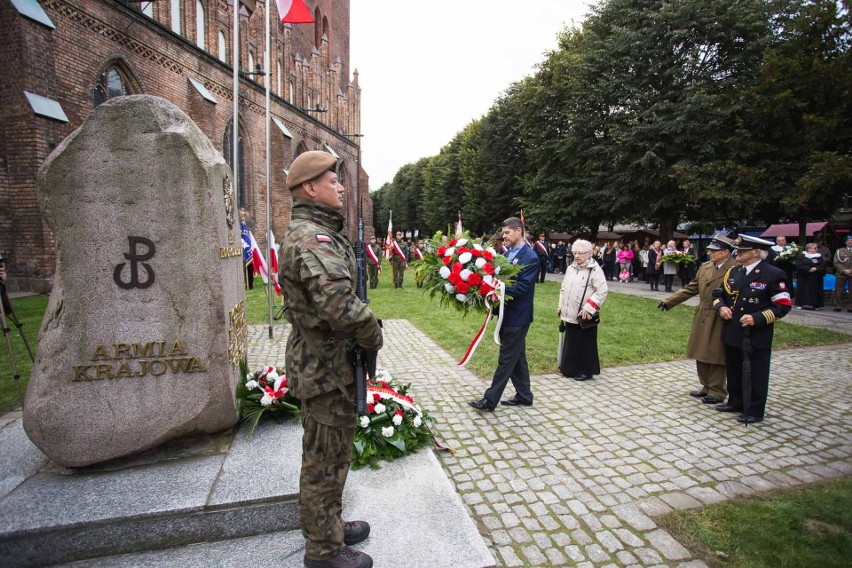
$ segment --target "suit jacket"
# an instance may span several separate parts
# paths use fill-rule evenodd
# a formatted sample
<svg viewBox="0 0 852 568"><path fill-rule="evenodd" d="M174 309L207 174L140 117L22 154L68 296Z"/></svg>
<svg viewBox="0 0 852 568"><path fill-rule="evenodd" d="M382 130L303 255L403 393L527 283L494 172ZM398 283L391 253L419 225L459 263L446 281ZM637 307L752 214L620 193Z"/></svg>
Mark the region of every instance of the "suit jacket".
<svg viewBox="0 0 852 568"><path fill-rule="evenodd" d="M506 289L506 295L513 297L505 305L503 325L513 327L527 325L533 321L533 307L535 287L539 268L539 260L537 254L525 243L513 260L513 264L518 264L525 267L516 277L515 283ZM503 256L509 256L507 251Z"/></svg>
<svg viewBox="0 0 852 568"><path fill-rule="evenodd" d="M724 322L722 332L722 341L727 345L741 347L744 335L744 329L739 322L742 315L751 314L754 320L754 326L749 328L752 347L756 349L770 349L773 335L774 322L788 313L792 305L785 279L785 273L762 259L753 269L750 274L746 274L745 268L738 265L728 271L724 278L723 286L716 291L713 305L717 311L724 305L732 309L733 318Z"/></svg>
<svg viewBox="0 0 852 568"><path fill-rule="evenodd" d="M694 279L681 289L667 297L664 301L669 307L675 306L694 296L699 295L699 304L695 311L691 332L687 347L687 357L701 362L720 365L725 365L725 355L721 335L724 321L717 314L713 306L714 301L713 291L722 286L723 280L728 270L736 264L732 257L717 269L713 262L706 262L700 266Z"/></svg>

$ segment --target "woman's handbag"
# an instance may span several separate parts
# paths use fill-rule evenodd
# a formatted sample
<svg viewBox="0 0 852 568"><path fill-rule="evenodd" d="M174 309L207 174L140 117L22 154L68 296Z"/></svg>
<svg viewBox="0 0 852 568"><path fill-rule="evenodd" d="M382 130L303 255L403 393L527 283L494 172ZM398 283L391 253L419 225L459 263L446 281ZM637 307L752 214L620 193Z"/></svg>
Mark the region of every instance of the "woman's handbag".
<svg viewBox="0 0 852 568"><path fill-rule="evenodd" d="M582 307L578 315L578 324L582 330L590 329L596 326L600 323L600 312L599 308L590 318L586 319L582 318ZM589 269L589 272L583 294L581 297L581 301L585 300L585 296L591 276L592 269Z"/></svg>

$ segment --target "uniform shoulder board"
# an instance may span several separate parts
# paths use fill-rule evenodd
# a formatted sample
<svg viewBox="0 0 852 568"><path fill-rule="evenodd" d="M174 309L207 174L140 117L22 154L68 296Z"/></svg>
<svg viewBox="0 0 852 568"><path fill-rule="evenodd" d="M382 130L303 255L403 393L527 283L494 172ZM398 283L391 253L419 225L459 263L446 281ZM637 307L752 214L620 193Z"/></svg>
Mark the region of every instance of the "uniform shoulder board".
<svg viewBox="0 0 852 568"><path fill-rule="evenodd" d="M331 243L333 239L329 236L325 234L317 233L315 236L317 241L323 243Z"/></svg>

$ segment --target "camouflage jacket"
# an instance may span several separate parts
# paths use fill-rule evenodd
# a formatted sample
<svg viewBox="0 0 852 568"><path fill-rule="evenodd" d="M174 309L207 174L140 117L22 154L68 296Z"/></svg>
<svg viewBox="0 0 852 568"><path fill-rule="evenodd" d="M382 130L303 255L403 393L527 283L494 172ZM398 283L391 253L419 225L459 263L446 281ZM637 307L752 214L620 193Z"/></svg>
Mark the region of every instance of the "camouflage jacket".
<svg viewBox="0 0 852 568"><path fill-rule="evenodd" d="M348 239L339 233L343 225L343 216L333 209L310 200L295 199L290 223L284 235L279 253L279 278L287 304L286 316L292 327L286 350L286 369L288 382L298 398L306 400L338 388L346 392L346 386L354 383L354 373L347 354L352 338L365 349L379 350L383 342L381 330L372 311L355 294L357 269L354 251Z"/></svg>

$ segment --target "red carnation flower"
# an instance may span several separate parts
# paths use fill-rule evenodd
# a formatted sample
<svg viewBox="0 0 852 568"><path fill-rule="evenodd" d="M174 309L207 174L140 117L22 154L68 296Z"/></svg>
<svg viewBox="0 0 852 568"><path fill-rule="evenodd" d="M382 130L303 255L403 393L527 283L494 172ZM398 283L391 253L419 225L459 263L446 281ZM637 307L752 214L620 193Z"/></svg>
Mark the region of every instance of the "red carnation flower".
<svg viewBox="0 0 852 568"><path fill-rule="evenodd" d="M389 383L385 381L382 382L382 387L385 388L389 388Z"/></svg>
<svg viewBox="0 0 852 568"><path fill-rule="evenodd" d="M454 247L456 245L457 241L456 239L451 239L448 244L450 247Z"/></svg>
<svg viewBox="0 0 852 568"><path fill-rule="evenodd" d="M457 254L459 255L465 252L469 252L469 250L468 248L464 246L461 246L457 248L456 253Z"/></svg>
<svg viewBox="0 0 852 568"><path fill-rule="evenodd" d="M455 286L460 282L461 282L461 278L458 273L451 273L448 278L448 281Z"/></svg>
<svg viewBox="0 0 852 568"><path fill-rule="evenodd" d="M483 257L488 261L493 261L494 257L494 255L492 252L488 251L484 251L483 253Z"/></svg>
<svg viewBox="0 0 852 568"><path fill-rule="evenodd" d="M482 269L485 273L489 275L493 275L494 273L494 268L493 264L489 263L486 263L482 268Z"/></svg>
<svg viewBox="0 0 852 568"><path fill-rule="evenodd" d="M381 400L381 396L377 393L373 393L373 403L376 403L380 401Z"/></svg>
<svg viewBox="0 0 852 568"><path fill-rule="evenodd" d="M447 249L447 246L443 245L437 249L437 255L442 256L444 255Z"/></svg>
<svg viewBox="0 0 852 568"><path fill-rule="evenodd" d="M477 286L482 283L482 277L477 273L472 273L468 279L468 284L472 286Z"/></svg>
<svg viewBox="0 0 852 568"><path fill-rule="evenodd" d="M464 294L468 293L468 292L470 288L468 284L462 281L457 284L456 285L457 292Z"/></svg>
<svg viewBox="0 0 852 568"><path fill-rule="evenodd" d="M470 251L473 257L477 258L482 256L483 253L477 249L472 249Z"/></svg>
<svg viewBox="0 0 852 568"><path fill-rule="evenodd" d="M445 256L442 260L443 263L447 266L449 266L452 261L452 257L449 256Z"/></svg>
<svg viewBox="0 0 852 568"><path fill-rule="evenodd" d="M396 411L395 409L394 415L404 416L404 412L401 410L397 409Z"/></svg>
<svg viewBox="0 0 852 568"><path fill-rule="evenodd" d="M368 414L374 414L375 412L375 405L371 403L368 403L367 406L368 410Z"/></svg>
<svg viewBox="0 0 852 568"><path fill-rule="evenodd" d="M460 262L456 262L451 266L451 271L455 273L460 273L464 268L464 264L463 266Z"/></svg>

